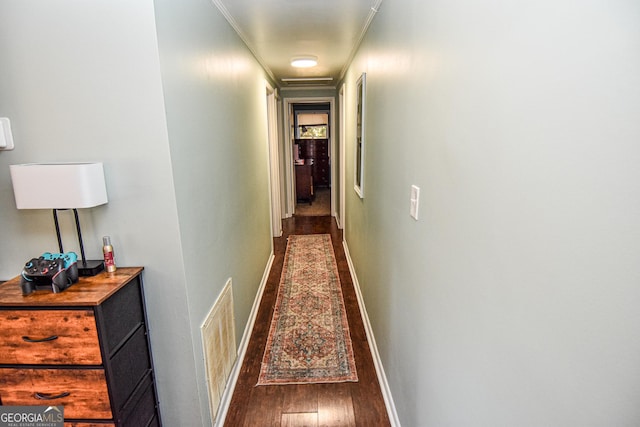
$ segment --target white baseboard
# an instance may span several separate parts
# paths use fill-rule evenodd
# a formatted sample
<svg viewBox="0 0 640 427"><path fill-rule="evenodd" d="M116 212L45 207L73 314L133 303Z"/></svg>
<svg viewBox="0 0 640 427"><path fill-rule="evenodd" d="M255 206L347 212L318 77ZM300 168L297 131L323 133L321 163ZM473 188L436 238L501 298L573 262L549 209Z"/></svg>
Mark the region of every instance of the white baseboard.
<svg viewBox="0 0 640 427"><path fill-rule="evenodd" d="M239 375L241 367L245 357L248 345L262 297L272 266L275 257L272 250L264 272L258 291L254 300L253 306L240 343L237 357L231 372L219 406L218 412L213 423L213 427L222 427L224 423L230 404L231 400Z"/></svg>
<svg viewBox="0 0 640 427"><path fill-rule="evenodd" d="M377 347L362 295L360 287L349 251L347 242L343 240L343 246L351 275L355 291L366 333L367 339L372 355L375 368L387 411L392 427L401 427L400 423L387 379L383 367Z"/></svg>

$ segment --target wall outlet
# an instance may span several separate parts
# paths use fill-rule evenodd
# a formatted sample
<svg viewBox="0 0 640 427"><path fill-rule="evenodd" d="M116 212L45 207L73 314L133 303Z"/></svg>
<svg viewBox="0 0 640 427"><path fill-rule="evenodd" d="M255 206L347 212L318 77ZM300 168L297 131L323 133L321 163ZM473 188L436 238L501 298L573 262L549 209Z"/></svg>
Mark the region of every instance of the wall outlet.
<svg viewBox="0 0 640 427"><path fill-rule="evenodd" d="M411 186L410 205L410 215L416 220L418 220L419 200L419 195L420 191L419 187L413 185Z"/></svg>

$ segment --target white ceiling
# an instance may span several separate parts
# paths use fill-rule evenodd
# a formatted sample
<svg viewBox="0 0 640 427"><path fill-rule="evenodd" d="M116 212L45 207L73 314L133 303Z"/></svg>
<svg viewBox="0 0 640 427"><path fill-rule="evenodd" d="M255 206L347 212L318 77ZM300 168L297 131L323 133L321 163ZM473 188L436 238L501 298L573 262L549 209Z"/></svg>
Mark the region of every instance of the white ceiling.
<svg viewBox="0 0 640 427"><path fill-rule="evenodd" d="M370 23L383 0L212 0L270 75L281 87L302 86L334 86L342 76ZM317 67L302 69L290 66L290 58L301 55L313 55L318 57ZM288 82L281 80L289 78L304 79L331 78L331 80Z"/></svg>

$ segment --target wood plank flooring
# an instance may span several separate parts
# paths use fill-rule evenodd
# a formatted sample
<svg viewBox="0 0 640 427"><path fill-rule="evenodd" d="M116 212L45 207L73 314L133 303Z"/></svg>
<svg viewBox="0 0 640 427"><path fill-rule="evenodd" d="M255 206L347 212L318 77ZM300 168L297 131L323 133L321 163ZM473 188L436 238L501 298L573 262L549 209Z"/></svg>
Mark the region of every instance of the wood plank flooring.
<svg viewBox="0 0 640 427"><path fill-rule="evenodd" d="M275 259L262 297L255 324L232 398L225 422L224 427L255 426L292 427L341 426L391 426L389 421L373 363L342 243L342 234L332 217L294 217L283 221L284 236L274 239ZM331 235L343 292L359 380L354 383L256 386L274 307L283 264L288 234L320 234L324 233Z"/></svg>

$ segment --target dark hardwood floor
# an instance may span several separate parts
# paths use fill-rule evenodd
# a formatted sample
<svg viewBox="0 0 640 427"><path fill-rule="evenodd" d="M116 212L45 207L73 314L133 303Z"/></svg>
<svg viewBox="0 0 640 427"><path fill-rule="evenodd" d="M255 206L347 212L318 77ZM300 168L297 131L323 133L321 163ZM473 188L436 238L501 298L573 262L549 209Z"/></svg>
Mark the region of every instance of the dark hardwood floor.
<svg viewBox="0 0 640 427"><path fill-rule="evenodd" d="M311 427L320 426L390 426L383 398L380 389L342 243L342 234L332 217L294 217L283 221L284 236L274 239L275 258L258 311L254 329L252 333L224 425L228 427L249 426ZM343 292L356 363L359 381L354 383L256 386L281 274L288 234L319 234L323 233L331 235Z"/></svg>

